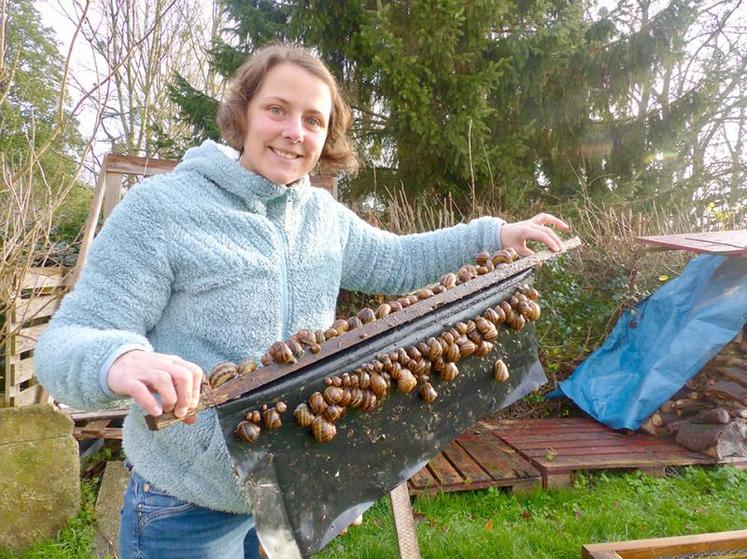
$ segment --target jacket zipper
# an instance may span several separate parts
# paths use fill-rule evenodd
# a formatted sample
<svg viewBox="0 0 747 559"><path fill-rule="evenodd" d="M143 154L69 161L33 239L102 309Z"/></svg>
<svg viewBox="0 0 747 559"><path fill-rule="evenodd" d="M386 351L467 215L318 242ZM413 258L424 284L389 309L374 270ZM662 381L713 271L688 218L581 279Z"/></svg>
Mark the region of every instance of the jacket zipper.
<svg viewBox="0 0 747 559"><path fill-rule="evenodd" d="M280 246L282 254L280 259L281 277L281 289L282 307L281 311L282 337L282 341L290 338L288 325L289 315L289 305L288 296L289 290L287 286L288 279L287 244L287 236L285 230L283 217L278 227L280 234Z"/></svg>

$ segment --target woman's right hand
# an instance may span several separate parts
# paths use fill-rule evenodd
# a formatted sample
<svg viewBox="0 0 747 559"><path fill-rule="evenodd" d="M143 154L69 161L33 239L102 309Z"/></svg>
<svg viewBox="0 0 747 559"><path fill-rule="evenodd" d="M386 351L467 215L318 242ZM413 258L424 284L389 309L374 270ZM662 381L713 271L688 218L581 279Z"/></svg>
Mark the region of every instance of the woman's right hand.
<svg viewBox="0 0 747 559"><path fill-rule="evenodd" d="M199 401L203 372L200 367L177 356L139 350L133 350L123 354L116 359L108 371L107 380L109 387L114 394L130 397L148 413L153 416L159 416L164 412L173 412L178 419L186 416L190 409L195 409ZM160 394L161 403L154 397L154 393ZM186 423L193 423L195 418L190 418Z"/></svg>

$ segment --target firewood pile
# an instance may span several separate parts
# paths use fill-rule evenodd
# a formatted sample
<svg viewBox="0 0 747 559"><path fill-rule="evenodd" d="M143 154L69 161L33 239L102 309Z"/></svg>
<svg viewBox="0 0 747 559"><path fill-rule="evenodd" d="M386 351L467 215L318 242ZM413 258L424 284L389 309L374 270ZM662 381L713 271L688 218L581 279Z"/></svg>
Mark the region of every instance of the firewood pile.
<svg viewBox="0 0 747 559"><path fill-rule="evenodd" d="M672 437L679 444L690 450L702 452L719 460L731 457L747 457L747 325L736 337L697 374L693 377L641 426L641 430L661 437Z"/></svg>

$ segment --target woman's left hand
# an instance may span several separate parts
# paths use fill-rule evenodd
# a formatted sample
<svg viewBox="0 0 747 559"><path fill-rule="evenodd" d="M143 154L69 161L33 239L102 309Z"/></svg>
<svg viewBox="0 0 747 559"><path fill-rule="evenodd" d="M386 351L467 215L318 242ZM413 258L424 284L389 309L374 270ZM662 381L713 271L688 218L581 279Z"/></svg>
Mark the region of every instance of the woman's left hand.
<svg viewBox="0 0 747 559"><path fill-rule="evenodd" d="M525 244L529 240L534 240L545 244L550 250L559 251L562 247L562 242L558 235L547 225L553 225L564 231L569 230L569 226L562 220L550 214L540 213L527 220L511 223L505 223L501 228L501 238L502 248L514 248L520 256L527 256L535 253Z"/></svg>

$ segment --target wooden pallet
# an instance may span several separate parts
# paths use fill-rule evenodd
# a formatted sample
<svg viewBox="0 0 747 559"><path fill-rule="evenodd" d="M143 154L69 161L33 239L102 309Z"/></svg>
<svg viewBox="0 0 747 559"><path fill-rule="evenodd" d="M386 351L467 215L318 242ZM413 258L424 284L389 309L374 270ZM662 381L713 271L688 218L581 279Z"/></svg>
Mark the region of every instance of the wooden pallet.
<svg viewBox="0 0 747 559"><path fill-rule="evenodd" d="M714 465L716 460L700 453L688 451L672 441L638 433L628 434L613 430L587 417L522 420L482 421L482 425L532 463L541 473L543 487L570 485L571 474L576 471L607 469L637 469L656 475L662 475L667 466Z"/></svg>
<svg viewBox="0 0 747 559"><path fill-rule="evenodd" d="M461 435L410 479L409 486L411 494L420 494L472 490L494 487L505 487L511 489L527 490L540 484L541 477L539 472L513 449L481 424L477 424Z"/></svg>
<svg viewBox="0 0 747 559"><path fill-rule="evenodd" d="M728 255L747 255L747 230L732 230L730 231L705 232L669 235L637 237L639 240L647 244L654 245L659 249L682 250L698 253L704 253Z"/></svg>
<svg viewBox="0 0 747 559"><path fill-rule="evenodd" d="M127 413L127 410L113 410L97 412L85 412L71 411L69 414L75 424L73 436L78 440L96 439L113 440L122 440L122 422Z"/></svg>

